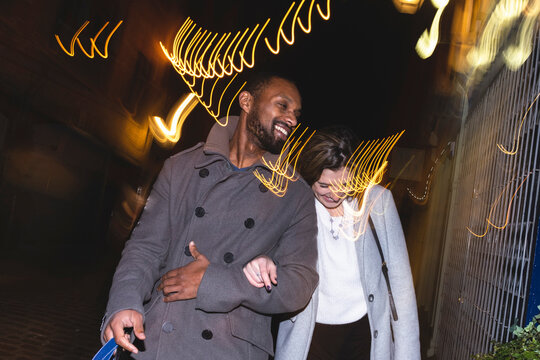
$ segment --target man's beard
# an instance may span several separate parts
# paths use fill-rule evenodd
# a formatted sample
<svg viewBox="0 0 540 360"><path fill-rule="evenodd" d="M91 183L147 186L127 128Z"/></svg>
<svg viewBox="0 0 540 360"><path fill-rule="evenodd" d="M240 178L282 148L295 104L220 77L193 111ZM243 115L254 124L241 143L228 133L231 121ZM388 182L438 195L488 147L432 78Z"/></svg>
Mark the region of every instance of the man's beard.
<svg viewBox="0 0 540 360"><path fill-rule="evenodd" d="M250 133L257 139L262 149L263 149L273 154L278 154L281 152L282 148L286 141L281 139L273 136L272 130L277 122L274 118L272 125L269 131L263 127L258 116L258 111L251 111L247 116L247 128Z"/></svg>

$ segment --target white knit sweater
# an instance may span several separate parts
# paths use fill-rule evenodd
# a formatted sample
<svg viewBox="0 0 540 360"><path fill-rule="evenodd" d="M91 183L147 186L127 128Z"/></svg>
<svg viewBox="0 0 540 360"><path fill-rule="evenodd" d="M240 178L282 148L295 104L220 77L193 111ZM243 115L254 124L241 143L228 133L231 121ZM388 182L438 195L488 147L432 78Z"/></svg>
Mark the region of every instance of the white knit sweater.
<svg viewBox="0 0 540 360"><path fill-rule="evenodd" d="M353 322L361 318L367 313L367 309L362 286L354 241L350 240L351 234L347 237L342 232L351 227L339 228L343 221L343 217L333 217L333 226L330 220L331 216L324 206L316 199L316 203L318 222L318 239L319 299L319 305L317 311L316 322L326 324L344 324ZM334 230L334 237L330 231Z"/></svg>

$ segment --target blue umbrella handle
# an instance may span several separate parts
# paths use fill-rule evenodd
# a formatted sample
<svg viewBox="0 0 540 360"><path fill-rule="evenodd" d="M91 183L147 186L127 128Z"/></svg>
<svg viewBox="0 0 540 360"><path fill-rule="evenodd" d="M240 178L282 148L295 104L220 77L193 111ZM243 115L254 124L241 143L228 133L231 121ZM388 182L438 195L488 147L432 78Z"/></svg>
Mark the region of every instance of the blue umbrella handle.
<svg viewBox="0 0 540 360"><path fill-rule="evenodd" d="M113 336L99 351L98 351L92 359L93 360L110 360L111 358L118 346L115 341Z"/></svg>

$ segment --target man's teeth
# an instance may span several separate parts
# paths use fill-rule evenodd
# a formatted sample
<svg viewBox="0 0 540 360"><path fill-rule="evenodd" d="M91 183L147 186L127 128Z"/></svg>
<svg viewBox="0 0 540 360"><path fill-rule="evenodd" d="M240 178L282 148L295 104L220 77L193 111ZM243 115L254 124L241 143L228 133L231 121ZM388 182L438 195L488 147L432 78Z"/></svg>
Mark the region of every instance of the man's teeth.
<svg viewBox="0 0 540 360"><path fill-rule="evenodd" d="M286 136L288 135L288 132L283 128L279 126L275 126L275 130L276 129L282 133Z"/></svg>

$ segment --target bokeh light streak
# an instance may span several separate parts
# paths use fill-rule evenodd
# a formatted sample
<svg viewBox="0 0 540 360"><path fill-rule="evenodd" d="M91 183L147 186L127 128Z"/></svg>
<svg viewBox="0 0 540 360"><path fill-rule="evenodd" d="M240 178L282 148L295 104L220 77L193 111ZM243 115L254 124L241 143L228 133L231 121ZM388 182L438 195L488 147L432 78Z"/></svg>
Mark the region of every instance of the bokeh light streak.
<svg viewBox="0 0 540 360"><path fill-rule="evenodd" d="M404 132L402 131L387 138L365 141L358 146L346 165L349 170L346 177L332 183L330 189L338 197L343 198L351 196L356 197L361 196L368 187L377 184L381 182L384 171L380 170L386 168L387 160L390 152Z"/></svg>
<svg viewBox="0 0 540 360"><path fill-rule="evenodd" d="M435 49L438 42L439 36L439 27L440 19L448 3L448 0L432 0L432 3L437 10L435 15L431 26L429 31L426 29L422 34L418 40L415 49L420 58L425 59L431 56Z"/></svg>
<svg viewBox="0 0 540 360"><path fill-rule="evenodd" d="M540 92L539 94L537 94L535 98L531 104L526 111L519 125L517 134L514 137L514 141L515 145L512 150L508 150L502 145L497 143L497 147L504 153L508 155L515 155L517 152L518 147L519 149L519 143L521 130L525 120L530 110L540 96Z"/></svg>
<svg viewBox="0 0 540 360"><path fill-rule="evenodd" d="M280 51L280 41L281 37L288 45L293 45L295 40L295 25L297 21L301 28L305 33L309 33L311 31L311 27L312 7L315 1L316 0L312 0L308 12L308 20L309 24L308 28L302 25L300 19L299 14L303 5L306 0L302 0L298 6L292 19L291 26L291 32L290 39L286 36L283 30L283 27L290 13L295 6L295 2L293 2L282 19L277 32L276 39L276 44L275 48L272 47L267 37L265 37L265 43L267 47L272 53L277 55ZM328 20L330 17L330 0L327 0L327 9L326 13L323 13L318 3L317 7L319 14L323 20Z"/></svg>
<svg viewBox="0 0 540 360"><path fill-rule="evenodd" d="M160 41L160 45L165 55L179 74L188 76L209 78L229 76L235 72L241 72L245 66L251 69L254 65L255 50L260 37L271 19L268 19L262 27L258 24L251 30L247 28L238 32L231 38L232 33L216 34L199 28L192 34L197 26L192 19L188 18L177 33L173 42L172 52L169 52ZM251 53L251 60L246 59L246 52ZM211 46L219 35L219 39L215 47ZM251 52L247 49L251 45ZM234 65L236 60L239 65ZM211 48L210 54L206 55ZM255 39L251 41L256 33ZM183 49L187 41L187 46ZM225 49L223 54L221 49Z"/></svg>
<svg viewBox="0 0 540 360"><path fill-rule="evenodd" d="M345 166L349 171L340 179L331 183L329 188L336 197L343 198L352 198L352 201L343 201L343 220L341 229L339 229L340 235L352 241L356 241L366 230L368 219L372 208L377 200L372 201L370 207L366 208L366 200L374 185L380 184L388 165L387 159L391 151L404 132L401 132L386 138L367 141L360 143L351 157Z"/></svg>
<svg viewBox="0 0 540 360"><path fill-rule="evenodd" d="M524 18L520 25L518 36L517 44L511 45L503 51L503 55L508 68L514 71L521 67L528 58L532 52L533 46L532 47L534 33L537 25L537 21L540 10L540 0L530 0L529 5L523 10Z"/></svg>
<svg viewBox="0 0 540 360"><path fill-rule="evenodd" d="M189 114L197 104L198 100L193 92L180 98L171 109L164 124L163 119L157 116L150 117L150 129L154 137L162 144L176 144L181 137L182 127L185 120Z"/></svg>
<svg viewBox="0 0 540 360"><path fill-rule="evenodd" d="M96 52L103 58L108 58L108 45L112 36L120 26L124 22L121 20L113 29L109 34L104 44L104 49L103 54L96 45L96 41L106 27L108 26L109 22L106 22L102 28L97 32L95 36L90 38L91 47L90 48L90 52L86 51L78 37L80 34L86 27L90 23L87 20L77 31L72 38L70 45L70 49L68 52L62 43L58 35L55 34L55 39L62 49L66 54L73 57L75 54L75 43L77 43L82 51L86 56L90 58L94 58Z"/></svg>
<svg viewBox="0 0 540 360"><path fill-rule="evenodd" d="M493 12L490 16L482 33L478 46L474 47L467 55L467 59L470 65L474 68L487 66L493 62L506 35L513 25L514 22L526 8L528 0L500 0L497 4ZM522 56L524 49L521 43L520 50L512 48L506 53L505 58L510 56L510 67L515 67L516 63L524 60L517 61L511 58L512 54ZM538 13L533 17L536 19ZM507 65L509 64L507 59Z"/></svg>
<svg viewBox="0 0 540 360"><path fill-rule="evenodd" d="M505 188L498 196L494 203L490 206L490 211L486 220L487 224L484 233L480 235L474 232L467 226L466 229L473 235L480 238L486 236L488 232L490 226L500 230L504 229L508 224L512 204L515 197L522 186L531 174L526 175L511 197L507 208L505 220L504 224L500 226L495 225L491 219L493 211L494 211L503 195L507 191L510 184L512 184L515 178L505 186Z"/></svg>
<svg viewBox="0 0 540 360"><path fill-rule="evenodd" d="M298 138L297 140L294 135L299 127L298 125L293 131L283 146L278 158L275 163L268 161L263 157L262 162L270 169L272 174L270 179L266 179L264 175L260 173L257 169L253 172L256 178L273 193L282 198L286 193L288 186L288 181L295 181L299 178L296 177L296 166L300 153L316 131L313 131L305 141L301 140L309 128L305 128Z"/></svg>
<svg viewBox="0 0 540 360"><path fill-rule="evenodd" d="M452 142L448 142L446 146L442 150L434 161L427 175L425 183L424 192L422 196L415 195L409 187L407 187L407 192L418 204L422 205L426 204L429 198L429 194L433 177L433 174L437 166L439 161L443 156L446 152L448 147L452 145Z"/></svg>
<svg viewBox="0 0 540 360"><path fill-rule="evenodd" d="M268 18L262 26L258 23L251 31L249 27L237 32L233 37L231 32L219 34L204 30L188 17L177 32L173 41L172 51L167 50L163 43L159 42L161 49L175 70L179 74L207 111L220 125L225 126L228 121L222 123L218 120L224 95L231 85L237 74L241 73L246 68L253 68L255 64L255 53L258 42L272 19ZM269 47L268 38L264 38L268 48L275 54L279 53L279 45L281 37L289 46L294 43L296 21L303 31L307 33L311 32L313 8L316 0L311 0L308 11L308 27L305 27L300 19L300 11L306 1L302 0L292 16L290 39L284 34L283 27L297 3L293 2L282 19L277 32L277 51ZM214 93L217 83L217 79L234 76L222 91L216 111L211 109ZM330 0L326 0L326 11L322 10L320 4L316 4L317 10L322 19L326 20L330 19ZM205 79L216 79L212 87L209 100L203 100L206 85ZM234 97L227 109L227 120ZM245 82L236 93L235 97L241 90L245 84ZM251 59L248 58L250 53Z"/></svg>
<svg viewBox="0 0 540 360"><path fill-rule="evenodd" d="M214 90L217 84L221 79L217 78L213 79L214 82L209 96L208 97L210 102L206 102L203 98L205 90L204 87L206 86L205 82L206 78L202 80L199 93L195 88L195 78L193 78L193 82L191 84L183 75L182 77L184 81L189 87L191 92L196 96L199 101L203 106L210 116L212 116L217 123L222 126L227 126L230 109L233 103L237 96L242 90L245 85L245 82L242 84L230 101L227 110L224 123L219 121L221 110L221 106L224 96L228 89L236 78L238 74L235 74L225 87L220 96L216 111L211 109Z"/></svg>
<svg viewBox="0 0 540 360"><path fill-rule="evenodd" d="M376 198L371 201L369 207L367 207L367 199L375 184L368 186L362 195L361 200L359 197L355 198L350 202L346 201L343 202L343 219L342 226L339 230L339 235L351 241L357 241L361 235L365 233L370 216L375 213L373 209L375 205L379 200L383 193L382 191L378 194ZM387 163L384 163L379 169L378 173L374 176L382 176L382 174L385 170ZM378 215L384 215L382 214L375 214Z"/></svg>

